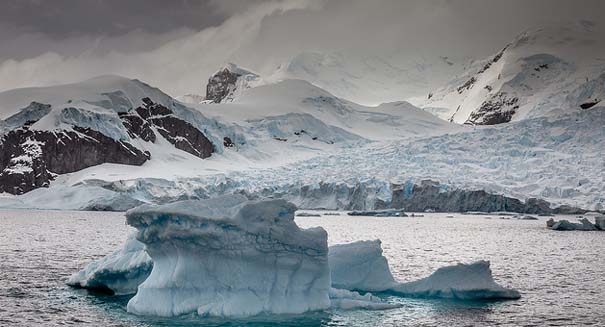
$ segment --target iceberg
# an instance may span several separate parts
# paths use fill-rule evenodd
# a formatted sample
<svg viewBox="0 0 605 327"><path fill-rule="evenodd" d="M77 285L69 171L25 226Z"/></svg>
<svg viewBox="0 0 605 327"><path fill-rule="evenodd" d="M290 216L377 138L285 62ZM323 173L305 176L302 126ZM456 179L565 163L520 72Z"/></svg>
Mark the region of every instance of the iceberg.
<svg viewBox="0 0 605 327"><path fill-rule="evenodd" d="M351 243L332 245L329 249L329 261L332 283L332 287L349 290L370 291L383 291L388 289L396 283L389 268L387 259L382 255L381 240L373 240L371 241L359 241Z"/></svg>
<svg viewBox="0 0 605 327"><path fill-rule="evenodd" d="M328 248L328 258L331 281L331 287L329 294L332 308L350 308L381 309L388 308L390 304L384 303L369 293L362 296L353 291L367 292L384 292L404 297L453 298L468 300L503 299L515 299L521 297L517 291L502 287L494 282L488 261L483 261L440 268L431 276L418 281L403 283L397 282L392 275L387 260L383 255L380 240L372 240L333 245ZM130 235L124 247L104 258L89 264L81 271L73 275L67 283L72 286L107 291L116 294L135 294L138 286L149 276L154 263L145 251L145 245Z"/></svg>
<svg viewBox="0 0 605 327"><path fill-rule="evenodd" d="M346 244L331 246L329 250L330 267L333 287L350 290L380 292L384 292L403 297L442 298L451 299L470 300L518 299L521 295L518 291L500 286L493 279L489 261L479 261L468 264L459 264L440 268L428 277L416 281L406 282L399 282L395 280L389 268L387 259L383 256L380 239L372 241L362 241Z"/></svg>
<svg viewBox="0 0 605 327"><path fill-rule="evenodd" d="M589 231L604 230L604 222L602 217L595 217L596 224L594 224L586 218L582 218L579 223L574 223L564 219L557 221L551 218L546 222L548 228L553 230L564 231L570 231L574 230L583 231Z"/></svg>
<svg viewBox="0 0 605 327"><path fill-rule="evenodd" d="M136 294L127 304L127 311L136 315L175 316L195 312L201 316L230 317L242 317L260 314L296 314L330 308L330 276L328 262L327 233L321 228L300 229L294 222L295 205L283 200L248 201L243 195L229 195L206 200L194 201L183 201L161 206L146 205L130 210L126 214L128 224L138 229L137 239L145 245L149 255L153 260L153 268L148 278L139 286Z"/></svg>
<svg viewBox="0 0 605 327"><path fill-rule="evenodd" d="M460 263L456 265L439 268L434 273L427 277L416 281L404 283L399 283L388 290L398 295L409 297L440 298L464 300L487 300L510 299L520 299L520 293L516 290L504 287L496 283L493 278L489 261L482 260L469 264L464 264Z"/></svg>
<svg viewBox="0 0 605 327"><path fill-rule="evenodd" d="M106 293L118 295L132 294L136 292L138 286L147 278L153 267L153 262L145 251L144 244L136 240L134 232L128 236L128 237L123 247L107 256L90 263L83 269L69 278L67 284L74 287L89 289Z"/></svg>

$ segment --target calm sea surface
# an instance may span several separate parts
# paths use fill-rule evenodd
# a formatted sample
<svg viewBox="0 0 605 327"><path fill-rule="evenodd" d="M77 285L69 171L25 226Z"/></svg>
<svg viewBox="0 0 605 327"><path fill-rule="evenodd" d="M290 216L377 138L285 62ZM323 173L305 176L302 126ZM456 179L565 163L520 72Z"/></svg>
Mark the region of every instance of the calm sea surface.
<svg viewBox="0 0 605 327"><path fill-rule="evenodd" d="M543 216L537 221L502 219L497 216L467 216L454 214L454 218L445 218L446 214L427 214L421 218L388 218L340 216L300 217L295 220L303 227L322 226L328 231L330 244L366 239L380 239L394 275L402 281L423 277L441 266L484 259L491 261L495 278L501 284L518 289L522 294L521 300L481 303L434 300L406 299L384 296L386 301L401 303L401 308L384 311L336 311L289 317L258 317L252 320L227 321L203 319L193 315L170 320L143 318L127 314L124 308L129 298L98 295L65 286L66 279L90 261L110 253L121 245L130 229L125 225L122 213L0 210L0 326L56 326L60 325L95 326L404 326L572 326L605 326L605 232L559 232L546 229Z"/></svg>

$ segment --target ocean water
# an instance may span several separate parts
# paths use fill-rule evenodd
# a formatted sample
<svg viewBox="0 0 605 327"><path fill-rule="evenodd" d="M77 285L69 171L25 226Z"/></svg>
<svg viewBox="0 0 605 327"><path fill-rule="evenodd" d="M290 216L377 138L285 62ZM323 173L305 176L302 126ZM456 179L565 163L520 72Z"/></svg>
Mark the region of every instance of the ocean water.
<svg viewBox="0 0 605 327"><path fill-rule="evenodd" d="M466 302L443 300L407 299L383 295L384 300L402 304L401 308L386 311L342 310L315 313L299 316L265 317L243 320L222 320L201 318L194 315L169 319L158 319L133 316L124 311L129 297L114 297L71 288L65 285L66 279L90 261L110 253L121 245L130 229L125 223L122 213L0 210L0 326L271 326L471 326L605 326L605 232L558 232L545 228L545 217L533 221L453 214L455 218L446 218L447 214L427 214L423 217L404 218L351 217L347 216L299 217L295 220L303 227L322 226L328 231L330 244L366 239L381 239L384 251L396 278L403 281L425 277L440 266L483 259L490 260L495 278L501 284L518 289L522 295L521 300L494 302Z"/></svg>

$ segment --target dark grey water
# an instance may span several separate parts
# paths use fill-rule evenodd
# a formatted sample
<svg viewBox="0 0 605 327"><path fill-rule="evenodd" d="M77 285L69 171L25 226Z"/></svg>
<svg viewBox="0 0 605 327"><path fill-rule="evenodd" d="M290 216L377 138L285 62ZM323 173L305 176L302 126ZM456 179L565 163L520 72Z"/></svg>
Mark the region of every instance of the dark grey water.
<svg viewBox="0 0 605 327"><path fill-rule="evenodd" d="M482 216L460 216L445 218L445 214L427 214L422 218L384 218L333 216L296 218L302 227L322 225L328 232L332 244L364 239L381 239L394 274L399 280L408 280L426 276L440 266L489 258L497 282L519 289L523 297L517 301L479 303L385 297L388 301L402 303L402 308L385 311L336 311L291 317L260 317L244 321L228 321L203 319L192 315L171 320L151 319L133 316L125 312L127 297L115 298L72 289L63 284L69 275L83 267L86 263L109 253L121 245L129 229L120 213L39 211L13 211L1 210L0 215L0 326L68 325L105 326L353 326L429 326L440 325L463 326L588 326L605 326L605 232L557 232L546 229L544 219L533 221L486 219Z"/></svg>

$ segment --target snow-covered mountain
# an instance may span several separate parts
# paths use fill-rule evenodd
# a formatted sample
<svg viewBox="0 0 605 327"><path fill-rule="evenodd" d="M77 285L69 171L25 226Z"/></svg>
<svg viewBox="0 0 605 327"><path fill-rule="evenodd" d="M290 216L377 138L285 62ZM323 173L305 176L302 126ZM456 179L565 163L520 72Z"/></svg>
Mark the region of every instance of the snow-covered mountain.
<svg viewBox="0 0 605 327"><path fill-rule="evenodd" d="M496 124L559 113L584 110L597 104L605 98L605 43L601 34L593 23L583 21L576 24L538 29L524 32L491 57L477 62L463 74L450 81L446 86L431 93L421 105L425 109L453 122L486 125Z"/></svg>
<svg viewBox="0 0 605 327"><path fill-rule="evenodd" d="M294 56L279 66L275 73L266 78L273 81L285 79L303 79L337 96L354 102L373 106L386 102L392 102L404 100L424 94L426 90L435 85L441 85L447 81L446 77L462 71L463 66L446 56L431 58L420 57L401 63L375 55L364 55L353 53L346 54L337 51L327 52L305 51Z"/></svg>
<svg viewBox="0 0 605 327"><path fill-rule="evenodd" d="M335 97L329 93L301 80L289 80L253 88L257 75L254 79L244 70L233 65L209 79L209 92L223 98L188 107L145 83L116 76L104 76L79 83L52 87L20 89L0 93L1 132L0 179L3 192L19 194L47 186L59 175L79 172L90 167L91 177L110 179L194 177L218 171L273 166L323 153L332 152L354 144L386 139L393 139L427 133L436 134L454 130L458 128L406 103L396 103L373 108L364 107ZM115 164L143 166L135 168L109 169L93 167L104 164ZM219 82L215 77L232 73L235 78Z"/></svg>
<svg viewBox="0 0 605 327"><path fill-rule="evenodd" d="M503 126L466 126L445 121L406 102L394 102L368 107L339 97L305 80L263 78L235 65L230 65L210 78L208 90L217 97L194 104L185 104L142 82L115 76L104 76L79 83L52 87L19 89L0 93L0 178L2 189L0 207L22 208L124 210L142 203L163 203L181 199L204 198L231 193L244 193L252 197L283 197L304 208L369 209L403 205L421 210L433 202L442 210L529 210L533 212L553 212L551 207L561 205L597 209L605 206L602 159L605 155L604 109L599 103L587 109L564 110L555 115L541 116L539 107ZM577 83L568 85L572 91L583 85L594 85L588 91L568 92L578 99L598 91L599 83ZM511 45L489 65L483 63L486 72L501 63Z"/></svg>

